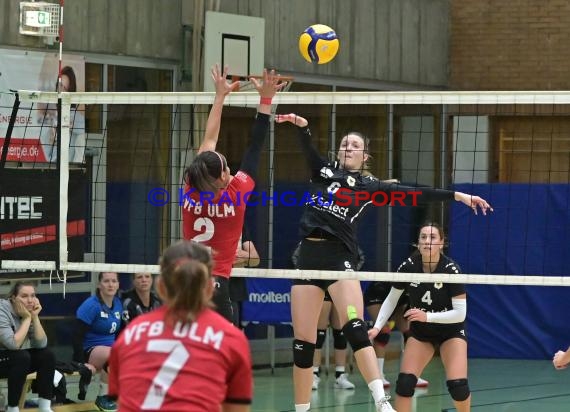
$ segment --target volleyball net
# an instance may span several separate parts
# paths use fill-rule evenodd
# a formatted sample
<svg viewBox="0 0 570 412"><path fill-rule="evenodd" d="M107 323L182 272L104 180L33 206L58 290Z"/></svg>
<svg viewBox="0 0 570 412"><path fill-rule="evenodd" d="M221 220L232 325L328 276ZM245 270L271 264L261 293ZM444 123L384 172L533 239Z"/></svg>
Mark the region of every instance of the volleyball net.
<svg viewBox="0 0 570 412"><path fill-rule="evenodd" d="M295 112L308 118L318 150L333 157L344 134L356 130L371 138L371 173L381 179L393 177L412 185L452 188L487 198L496 211L488 217L471 215L471 210L455 202L431 205L394 203L393 207L373 207L388 205L391 199L375 199L358 233L367 262L362 273L310 272L310 278L350 278L397 281L409 277L392 271L411 251L420 221L435 220L448 229L449 252L469 274L451 278L439 275L441 281L522 285L568 285L568 266L563 262L568 242L570 190L570 93L560 92L461 92L287 92L275 97L279 113ZM11 145L3 145L7 155L2 165L2 270L36 270L88 272L115 271L123 273L158 272L157 259L164 247L181 238L180 211L184 197L183 170L194 158L202 136L213 93L55 93L22 90L15 96L2 95L3 110L12 109ZM257 197L248 208L248 224L262 256L262 269L235 269L236 276L309 277L308 273L291 270L290 255L298 240L296 228L303 206L309 175L293 126L272 124L256 188ZM217 150L227 155L231 170L236 170L246 146L258 98L257 93L241 92L227 96Z"/></svg>

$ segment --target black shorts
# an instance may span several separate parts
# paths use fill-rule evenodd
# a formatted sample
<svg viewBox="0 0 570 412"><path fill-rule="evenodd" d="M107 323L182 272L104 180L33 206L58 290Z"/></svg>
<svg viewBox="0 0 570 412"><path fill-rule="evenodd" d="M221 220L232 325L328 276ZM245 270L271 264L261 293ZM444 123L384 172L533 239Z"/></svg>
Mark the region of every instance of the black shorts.
<svg viewBox="0 0 570 412"><path fill-rule="evenodd" d="M466 332L464 323L450 324L437 324L421 322L411 322L410 327L410 335L419 341L432 343L436 347L437 347L447 340L454 338L459 338L467 341Z"/></svg>
<svg viewBox="0 0 570 412"><path fill-rule="evenodd" d="M213 277L215 286L214 294L212 300L215 306L215 311L224 317L229 321L232 322L233 318L233 308L231 303L229 287L229 279L225 277L221 276L214 275Z"/></svg>
<svg viewBox="0 0 570 412"><path fill-rule="evenodd" d="M84 351L84 355L85 363L89 363L89 361L90 355L93 350L96 347L94 346L93 346L85 350Z"/></svg>
<svg viewBox="0 0 570 412"><path fill-rule="evenodd" d="M299 255L297 265L297 269L316 270L347 271L354 271L358 261L358 257L351 253L344 243L337 239L326 239L318 241L314 241L303 239L300 244ZM293 285L315 285L326 291L329 286L337 281L331 280L293 279Z"/></svg>
<svg viewBox="0 0 570 412"><path fill-rule="evenodd" d="M248 299L246 279L242 277L233 277L233 276L229 278L229 294L231 302L239 302L244 301Z"/></svg>
<svg viewBox="0 0 570 412"><path fill-rule="evenodd" d="M380 305L385 301L391 289L391 283L387 282L378 281L370 284L366 290L364 294L364 302L365 306ZM400 298L398 302L397 307L404 306L408 306L409 300L407 294L403 293Z"/></svg>

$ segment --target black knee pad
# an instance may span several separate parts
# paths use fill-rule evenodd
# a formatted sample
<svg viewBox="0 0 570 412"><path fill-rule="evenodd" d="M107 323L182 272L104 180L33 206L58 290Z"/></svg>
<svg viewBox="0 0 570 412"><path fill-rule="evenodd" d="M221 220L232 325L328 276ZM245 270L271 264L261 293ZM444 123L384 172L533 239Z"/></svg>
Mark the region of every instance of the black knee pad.
<svg viewBox="0 0 570 412"><path fill-rule="evenodd" d="M399 373L397 380L396 387L396 392L399 396L406 397L411 397L414 395L415 389L418 379L418 377L412 374L403 373Z"/></svg>
<svg viewBox="0 0 570 412"><path fill-rule="evenodd" d="M389 333L384 333L380 332L374 339L374 342L378 344L380 346L384 347L389 343L390 335Z"/></svg>
<svg viewBox="0 0 570 412"><path fill-rule="evenodd" d="M342 330L346 339L350 344L354 352L355 352L366 347L372 346L368 336L366 323L361 319L356 318L349 321L343 326Z"/></svg>
<svg viewBox="0 0 570 412"><path fill-rule="evenodd" d="M333 337L334 349L337 350L343 350L347 348L347 341L341 329L333 329Z"/></svg>
<svg viewBox="0 0 570 412"><path fill-rule="evenodd" d="M293 353L294 363L297 367L302 368L312 368L313 364L313 358L315 350L316 345L312 343L305 341L294 339L293 344Z"/></svg>
<svg viewBox="0 0 570 412"><path fill-rule="evenodd" d="M447 383L448 390L453 400L458 401L465 401L470 395L470 390L468 384L468 379L455 379L453 380L448 380Z"/></svg>
<svg viewBox="0 0 570 412"><path fill-rule="evenodd" d="M322 349L323 346L326 338L326 329L318 329L317 332L316 349Z"/></svg>

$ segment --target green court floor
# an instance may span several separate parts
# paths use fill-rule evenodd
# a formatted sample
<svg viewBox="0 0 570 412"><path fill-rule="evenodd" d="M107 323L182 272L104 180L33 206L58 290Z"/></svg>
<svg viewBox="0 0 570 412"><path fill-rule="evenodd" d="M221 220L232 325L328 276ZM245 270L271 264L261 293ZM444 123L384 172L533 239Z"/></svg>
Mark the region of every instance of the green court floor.
<svg viewBox="0 0 570 412"><path fill-rule="evenodd" d="M469 377L472 394L472 412L570 412L570 370L555 371L550 361L471 359L469 363L470 370ZM311 403L311 411L320 412L374 412L374 408L368 388L356 370L350 376L350 380L357 385L355 390L339 390L333 388L334 366L331 367L332 374L321 373L321 382L318 390L313 392ZM291 367L275 369L273 374L270 369L254 370L255 393L252 412L294 412L292 377ZM418 390L415 396L415 412L451 412L455 411L445 385L445 376L439 358L434 358L422 376L431 383L427 389ZM398 360L391 360L386 362L385 370L387 378L394 384L398 371ZM77 400L77 379L71 377L68 382L69 398ZM87 399L94 400L98 386L95 382L89 387Z"/></svg>
<svg viewBox="0 0 570 412"><path fill-rule="evenodd" d="M570 412L570 370L555 371L550 361L475 359L469 361L469 378L472 395L472 412ZM355 390L339 390L333 388L334 374L327 376L323 374L319 389L313 392L310 411L329 412L349 411L354 412L373 412L374 408L368 388L356 370L350 376L350 380L357 385ZM252 412L294 412L291 368L277 368L272 375L270 370L255 370L255 393ZM415 396L415 412L451 412L456 410L446 389L444 371L437 357L430 364L422 376L431 383L426 390L418 390ZM394 383L397 375L398 360L387 361L386 370L387 378Z"/></svg>

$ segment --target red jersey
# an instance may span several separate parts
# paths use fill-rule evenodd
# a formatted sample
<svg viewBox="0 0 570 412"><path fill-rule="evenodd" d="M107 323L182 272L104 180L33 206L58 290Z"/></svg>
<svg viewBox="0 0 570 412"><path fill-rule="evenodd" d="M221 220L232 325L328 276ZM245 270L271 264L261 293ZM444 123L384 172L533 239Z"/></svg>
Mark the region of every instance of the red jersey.
<svg viewBox="0 0 570 412"><path fill-rule="evenodd" d="M246 205L249 193L254 189L255 183L249 175L242 171L238 171L226 189L220 191L219 196L212 201L206 199L195 191L189 195L190 199L185 199L182 208L183 230L183 236L185 240L191 240L202 243L212 248L214 264L212 274L229 278L243 227ZM185 194L191 190L191 185L186 185Z"/></svg>
<svg viewBox="0 0 570 412"><path fill-rule="evenodd" d="M245 335L212 309L205 309L193 323L175 322L165 322L167 307L160 307L154 311L138 316L122 332L112 348L109 360L109 395L118 397L118 410L125 412L152 411L219 412L223 402L250 404L252 399L252 368L250 350Z"/></svg>

